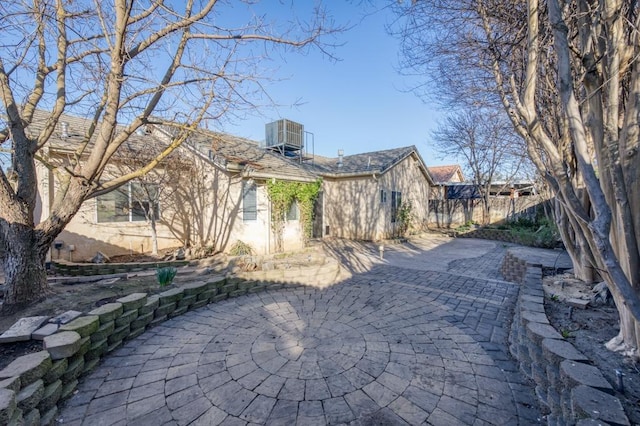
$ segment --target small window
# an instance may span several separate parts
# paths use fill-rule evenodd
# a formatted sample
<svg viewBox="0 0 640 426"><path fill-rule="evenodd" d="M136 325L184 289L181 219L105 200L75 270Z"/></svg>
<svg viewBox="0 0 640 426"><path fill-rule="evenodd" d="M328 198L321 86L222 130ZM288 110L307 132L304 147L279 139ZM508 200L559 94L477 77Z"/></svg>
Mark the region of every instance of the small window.
<svg viewBox="0 0 640 426"><path fill-rule="evenodd" d="M291 204L291 205L287 213L287 221L292 221L299 220L299 209L297 201L294 200Z"/></svg>
<svg viewBox="0 0 640 426"><path fill-rule="evenodd" d="M245 182L243 185L243 195L242 199L243 213L243 220L248 221L257 220L257 192L255 184L250 185Z"/></svg>
<svg viewBox="0 0 640 426"><path fill-rule="evenodd" d="M384 190L380 190L380 203L383 204L387 202L387 192Z"/></svg>
<svg viewBox="0 0 640 426"><path fill-rule="evenodd" d="M391 194L391 222L394 223L398 220L397 219L398 212L402 203L402 193L398 191L392 191Z"/></svg>

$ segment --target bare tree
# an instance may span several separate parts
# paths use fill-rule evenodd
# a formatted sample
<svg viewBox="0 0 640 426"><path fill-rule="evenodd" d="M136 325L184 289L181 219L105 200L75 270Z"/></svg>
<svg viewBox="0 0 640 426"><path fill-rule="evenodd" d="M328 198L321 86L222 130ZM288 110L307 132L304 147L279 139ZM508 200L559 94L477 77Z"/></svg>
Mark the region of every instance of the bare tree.
<svg viewBox="0 0 640 426"><path fill-rule="evenodd" d="M153 169L129 182L124 188L124 197L128 198L131 220L146 221L149 226L152 255L158 255L158 224L164 222L161 213L167 209L167 214L173 214L177 209L174 194L185 188L193 187L199 184L183 176L194 176L195 162L186 149L179 149L173 151ZM161 154L162 145L158 146L158 140L150 135L143 134L138 136L134 142L128 141L113 158L109 171L114 176L128 175L143 167L150 161Z"/></svg>
<svg viewBox="0 0 640 426"><path fill-rule="evenodd" d="M320 37L332 32L322 9L316 9L308 23L290 20L286 27L252 12L252 2L242 2L244 7L234 9L233 4L211 0L177 2L122 0L110 2L66 2L59 0L18 0L0 3L0 25L3 30L0 52L0 92L4 112L0 140L0 147L11 150L14 183L4 171L0 172L0 242L5 250L4 264L6 287L3 310L13 310L47 294L45 256L52 242L88 198L107 192L145 174L160 162L203 122L221 119L243 108L252 108L251 94L262 90L259 64L279 46L296 50L319 45ZM177 125L174 137L156 156L134 171L118 176L104 174L115 154L137 129L151 123ZM73 152L60 162L49 157L47 149L51 140L59 135L61 118L65 112L89 119L89 124L74 141ZM37 224L33 214L38 195L36 161L46 165L55 176L57 188L49 216ZM241 11L246 11L246 24L238 24Z"/></svg>
<svg viewBox="0 0 640 426"><path fill-rule="evenodd" d="M640 342L640 254L638 244L640 233L640 192L635 189L640 173L638 157L640 104L640 18L638 2L625 2L618 0L552 0L542 3L537 0L522 2L490 0L443 0L399 5L398 11L407 19L402 30L409 64L415 71L441 69L449 82L459 82L462 91L500 101L518 134L526 141L529 155L554 192L557 202L557 219L564 242L574 262L576 272L584 279L598 274L605 280L614 297L620 316L620 334L607 344L608 348L637 356ZM449 66L458 63L456 70Z"/></svg>
<svg viewBox="0 0 640 426"><path fill-rule="evenodd" d="M486 109L466 109L460 112L449 114L432 134L432 140L436 149L444 158L461 158L464 162L463 166L480 192L483 211L483 220L486 225L490 222L490 191L493 184L499 179L510 181L517 177L524 169L523 141L514 131L510 123L505 120L503 115Z"/></svg>

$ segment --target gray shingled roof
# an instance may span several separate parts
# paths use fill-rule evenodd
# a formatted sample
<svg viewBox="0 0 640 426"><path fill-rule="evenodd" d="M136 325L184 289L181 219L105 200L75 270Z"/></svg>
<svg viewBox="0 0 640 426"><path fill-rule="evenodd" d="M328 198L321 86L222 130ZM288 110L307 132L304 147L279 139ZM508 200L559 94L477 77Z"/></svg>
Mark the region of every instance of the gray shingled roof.
<svg viewBox="0 0 640 426"><path fill-rule="evenodd" d="M432 180L415 146L411 146L344 156L342 160L342 166L338 166L338 158L331 158L315 155L312 161L308 160L300 163L294 159L288 158L259 146L257 142L247 139L226 134L200 129L190 136L187 145L212 159L214 163L231 171L243 171L246 176L262 179L274 178L303 181L312 181L320 177L342 177L372 174L382 174L413 153L417 156L428 180ZM74 149L82 141L84 130L89 125L89 120L77 116L65 115L60 120L58 127L49 144L58 149ZM127 143L127 148L134 152L145 142L143 151L148 154L149 146L148 141L153 139L153 151L163 148L166 142L151 135L141 136L133 133ZM38 116L28 128L35 133L40 132L48 113L40 110ZM60 122L69 122L69 137L61 138L62 129ZM170 129L164 127L162 131L169 135L174 132Z"/></svg>
<svg viewBox="0 0 640 426"><path fill-rule="evenodd" d="M77 149L84 140L86 130L91 124L91 119L65 114L63 114L60 118L54 131L48 142L48 146L56 150L65 151L63 150L71 151ZM135 133L130 136L123 146L123 151L127 150L129 155L132 153L143 158L151 158L160 153L162 149L166 148L166 144L160 139L148 134L140 135ZM27 128L27 132L32 137L36 136L43 130L47 120L50 115L49 111L36 110L32 121ZM89 142L89 147L93 144L97 136L98 130L96 130ZM67 135L63 135L63 123L67 123ZM124 131L124 126L118 126L116 132Z"/></svg>
<svg viewBox="0 0 640 426"><path fill-rule="evenodd" d="M226 134L203 130L199 130L190 137L190 144L211 149L211 156L216 163L220 164L222 158L228 169L237 168L242 168L247 172L247 176L258 178L274 178L307 181L312 181L318 179L316 175L293 161L259 146L257 142L247 139Z"/></svg>
<svg viewBox="0 0 640 426"><path fill-rule="evenodd" d="M201 129L194 133L190 138L188 144L192 147L197 147L202 154L207 155L209 148L217 160L214 162L230 171L238 171L243 170L247 176L266 179L273 178L307 181L317 180L317 175L301 167L296 163L262 148L255 142L247 139ZM84 133L90 124L89 120L81 117L64 114L60 119L57 128L49 141L49 146L57 150L73 150L77 148L84 138ZM149 157L157 155L168 143L161 137L157 137L152 134L140 135L133 133L123 147L129 154L133 153L141 157ZM32 123L28 128L32 135L38 134L43 129L46 119L50 116L47 111L37 110ZM68 135L63 138L62 131L62 122L68 123ZM170 128L157 129L169 136L174 133ZM171 157L179 156L179 152L174 152ZM90 143L95 139L95 134Z"/></svg>
<svg viewBox="0 0 640 426"><path fill-rule="evenodd" d="M319 156L314 156L314 161L305 163L305 168L309 169L322 176L331 177L340 177L375 174L382 174L413 153L418 157L426 175L428 176L428 172L415 146L409 146L398 148L343 156L341 167L339 164L339 159Z"/></svg>
<svg viewBox="0 0 640 426"><path fill-rule="evenodd" d="M313 169L322 174L360 174L383 173L400 161L416 150L414 146L400 148L343 156L342 162L342 166L339 166L339 158L314 157L314 162L309 166Z"/></svg>

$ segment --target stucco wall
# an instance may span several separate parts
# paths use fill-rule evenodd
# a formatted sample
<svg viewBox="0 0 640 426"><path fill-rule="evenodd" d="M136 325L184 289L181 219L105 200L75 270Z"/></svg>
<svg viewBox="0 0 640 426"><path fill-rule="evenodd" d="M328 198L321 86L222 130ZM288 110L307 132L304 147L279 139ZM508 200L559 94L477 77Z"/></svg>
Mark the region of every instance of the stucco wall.
<svg viewBox="0 0 640 426"><path fill-rule="evenodd" d="M191 245L215 246L216 250L227 251L238 240L250 244L259 255L273 252L275 245L270 226L269 202L264 186L259 181L257 190L258 216L256 221L242 221L242 177L238 174L230 174L212 165L209 161L182 148L181 156L188 159L194 170L184 172L179 181L167 183L172 187L163 191L160 204L161 218L157 224L159 250L180 247L189 239ZM79 261L89 259L99 250L109 256L132 253L149 252L152 247L150 224L145 221L135 222L119 222L97 223L97 200L92 199L85 202L76 215L56 240L64 243L60 250L52 249L52 258ZM39 197L36 209L36 223L49 216L49 208L52 202L50 187L54 177L43 167L38 167ZM294 250L302 247L302 236L299 220L286 223L284 235L284 250ZM74 252L69 250L70 246L74 246Z"/></svg>
<svg viewBox="0 0 640 426"><path fill-rule="evenodd" d="M398 191L402 193L402 201L411 201L413 208L414 224L419 227L423 226L426 222L428 211L428 202L429 184L419 168L419 163L414 157L410 156L379 177L371 175L357 178L325 179L323 184L324 198L324 224L329 227L329 235L343 238L373 240L378 240L392 237L394 233L394 226L391 222L391 209L392 191ZM380 196L380 190L385 190L387 195L386 203L381 203Z"/></svg>
<svg viewBox="0 0 640 426"><path fill-rule="evenodd" d="M229 190L232 199L237 200L239 208L233 210L229 212L228 216L232 221L231 227L229 233L228 242L223 248L226 252L232 247L235 242L239 240L251 245L257 254L266 254L275 252L276 248L276 243L270 223L270 216L271 214L267 192L263 182L257 182L257 220L244 221L243 216L241 196L242 187L242 183L238 181L234 181ZM301 228L298 220L286 222L283 234L283 247L284 251L289 251L298 249L303 247Z"/></svg>

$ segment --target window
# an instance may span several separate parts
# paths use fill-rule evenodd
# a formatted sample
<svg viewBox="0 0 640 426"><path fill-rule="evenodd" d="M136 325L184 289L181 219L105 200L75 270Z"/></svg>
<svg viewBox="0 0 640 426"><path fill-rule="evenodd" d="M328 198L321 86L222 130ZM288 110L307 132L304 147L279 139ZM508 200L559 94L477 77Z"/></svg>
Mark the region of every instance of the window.
<svg viewBox="0 0 640 426"><path fill-rule="evenodd" d="M387 202L387 194L385 190L380 190L380 203L383 204Z"/></svg>
<svg viewBox="0 0 640 426"><path fill-rule="evenodd" d="M130 186L132 204L131 205L131 221L145 221L148 215L150 218L152 212L155 219L159 219L158 187L154 184L143 184L136 182L132 182ZM153 212L151 209L153 206Z"/></svg>
<svg viewBox="0 0 640 426"><path fill-rule="evenodd" d="M98 223L109 222L129 222L129 206L128 185L124 185L124 186L103 195L97 196L97 219Z"/></svg>
<svg viewBox="0 0 640 426"><path fill-rule="evenodd" d="M291 205L287 213L286 217L287 221L292 221L299 220L299 209L297 201L294 200Z"/></svg>
<svg viewBox="0 0 640 426"><path fill-rule="evenodd" d="M397 219L397 215L399 210L402 203L402 193L398 191L392 191L391 194L391 223L395 223Z"/></svg>
<svg viewBox="0 0 640 426"><path fill-rule="evenodd" d="M154 185L143 185L138 182L130 182L115 190L97 197L97 223L116 222L124 222L145 221L147 218L147 212L150 212L150 206L153 206L153 211L155 218L160 218L159 206L157 201L158 193L158 188Z"/></svg>
<svg viewBox="0 0 640 426"><path fill-rule="evenodd" d="M243 210L243 220L246 221L257 220L257 193L255 184L249 184L244 181L243 186L242 202Z"/></svg>

